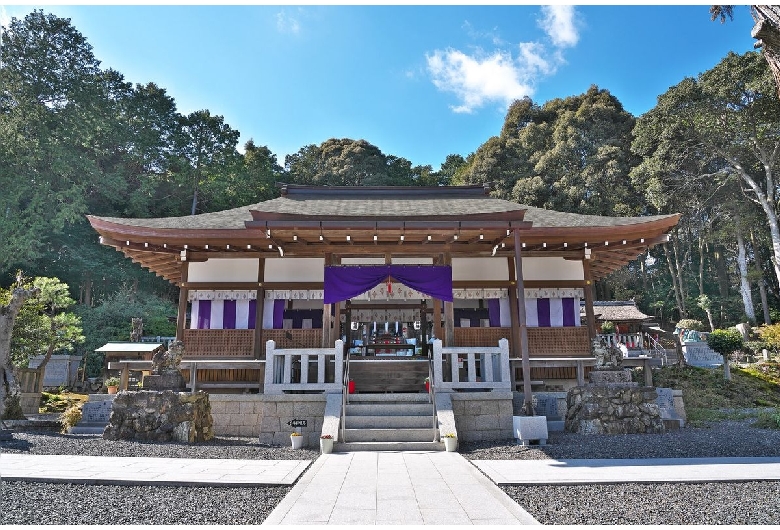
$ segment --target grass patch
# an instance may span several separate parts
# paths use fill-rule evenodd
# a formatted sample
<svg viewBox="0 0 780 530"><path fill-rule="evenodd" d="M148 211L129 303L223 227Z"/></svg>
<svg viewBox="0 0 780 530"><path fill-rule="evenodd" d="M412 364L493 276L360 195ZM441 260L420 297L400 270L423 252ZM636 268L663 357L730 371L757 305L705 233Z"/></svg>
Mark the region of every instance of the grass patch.
<svg viewBox="0 0 780 530"><path fill-rule="evenodd" d="M89 400L89 394L81 394L64 391L62 392L42 392L41 401L39 408L39 413L43 414L52 413L62 413L75 404L82 405Z"/></svg>
<svg viewBox="0 0 780 530"><path fill-rule="evenodd" d="M761 428L772 429L780 429L780 409L775 408L775 409L767 411L763 411L759 412L756 422L754 422L754 426Z"/></svg>
<svg viewBox="0 0 780 530"><path fill-rule="evenodd" d="M780 428L780 363L773 361L764 361L742 367L731 366L732 381L727 381L723 378L723 367L710 369L687 366L669 366L653 370L654 386L681 389L688 422L700 426L710 422L745 419L753 417L759 418L757 426L768 428ZM744 409L762 408L770 407L775 409L774 413Z"/></svg>

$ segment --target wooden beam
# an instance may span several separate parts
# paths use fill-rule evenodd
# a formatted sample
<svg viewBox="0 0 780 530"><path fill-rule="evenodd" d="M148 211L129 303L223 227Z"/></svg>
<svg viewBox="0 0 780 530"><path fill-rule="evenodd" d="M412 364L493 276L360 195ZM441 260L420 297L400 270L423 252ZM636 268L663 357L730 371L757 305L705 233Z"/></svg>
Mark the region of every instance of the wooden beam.
<svg viewBox="0 0 780 530"><path fill-rule="evenodd" d="M515 266L517 286L518 310L518 316L520 332L520 341L522 360L523 375L524 411L526 415L533 416L533 411L529 354L527 328L524 293L524 285L521 248L520 231L514 229L515 257Z"/></svg>
<svg viewBox="0 0 780 530"><path fill-rule="evenodd" d="M593 283L590 260L586 259L582 261L585 280L587 285L584 289L585 306L586 314L586 321L588 330L589 340L592 341L596 338L596 332L594 311L593 302Z"/></svg>
<svg viewBox="0 0 780 530"><path fill-rule="evenodd" d="M188 303L188 289L186 286L186 280L188 276L188 262L181 262L181 276L182 280L179 292L179 296L177 318L176 336L177 340L183 340L186 321L186 314Z"/></svg>
<svg viewBox="0 0 780 530"><path fill-rule="evenodd" d="M253 357L256 359L265 359L265 345L263 339L263 326L265 302L264 304L266 288L263 285L264 280L265 258L258 258L258 268L257 281L255 285L256 299L256 308L254 338Z"/></svg>

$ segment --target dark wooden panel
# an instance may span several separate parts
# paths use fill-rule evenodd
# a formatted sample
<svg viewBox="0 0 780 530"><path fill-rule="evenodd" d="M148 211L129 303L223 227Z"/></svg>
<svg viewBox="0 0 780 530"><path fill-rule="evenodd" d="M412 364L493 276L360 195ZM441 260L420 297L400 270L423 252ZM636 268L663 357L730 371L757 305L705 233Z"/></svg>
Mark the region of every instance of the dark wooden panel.
<svg viewBox="0 0 780 530"><path fill-rule="evenodd" d="M425 390L424 380L428 375L428 364L426 360L407 360L403 361L378 359L379 360L349 362L350 378L355 382L356 392L419 392Z"/></svg>

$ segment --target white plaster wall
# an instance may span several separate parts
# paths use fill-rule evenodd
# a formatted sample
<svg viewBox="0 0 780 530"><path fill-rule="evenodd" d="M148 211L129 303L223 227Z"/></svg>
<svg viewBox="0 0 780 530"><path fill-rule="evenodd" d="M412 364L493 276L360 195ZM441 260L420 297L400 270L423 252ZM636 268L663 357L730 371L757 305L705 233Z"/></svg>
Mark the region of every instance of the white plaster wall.
<svg viewBox="0 0 780 530"><path fill-rule="evenodd" d="M522 260L524 281L533 280L584 280L584 272L582 266L582 262L577 260L566 260L561 257L524 257Z"/></svg>
<svg viewBox="0 0 780 530"><path fill-rule="evenodd" d="M478 280L509 280L509 275L507 258L452 258L453 281Z"/></svg>
<svg viewBox="0 0 780 530"><path fill-rule="evenodd" d="M324 281L324 258L271 258L265 260L265 273L264 278L266 282L320 282Z"/></svg>
<svg viewBox="0 0 780 530"><path fill-rule="evenodd" d="M353 258L345 257L341 259L341 265L381 265L385 264L385 257L365 257Z"/></svg>
<svg viewBox="0 0 780 530"><path fill-rule="evenodd" d="M226 259L217 258L202 262L190 262L188 270L188 282L256 282L258 278L258 260L250 258Z"/></svg>
<svg viewBox="0 0 780 530"><path fill-rule="evenodd" d="M433 263L433 259L430 257L392 257L392 264L403 265L414 265L418 264L425 265L430 265Z"/></svg>

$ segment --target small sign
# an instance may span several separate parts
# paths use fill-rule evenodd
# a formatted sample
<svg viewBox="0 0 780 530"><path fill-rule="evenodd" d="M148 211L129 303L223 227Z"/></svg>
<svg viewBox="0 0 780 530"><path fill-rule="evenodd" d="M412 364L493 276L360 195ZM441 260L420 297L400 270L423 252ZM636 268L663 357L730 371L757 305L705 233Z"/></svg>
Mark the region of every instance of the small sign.
<svg viewBox="0 0 780 530"><path fill-rule="evenodd" d="M287 425L293 427L307 427L307 420L293 419L289 421L288 420Z"/></svg>

